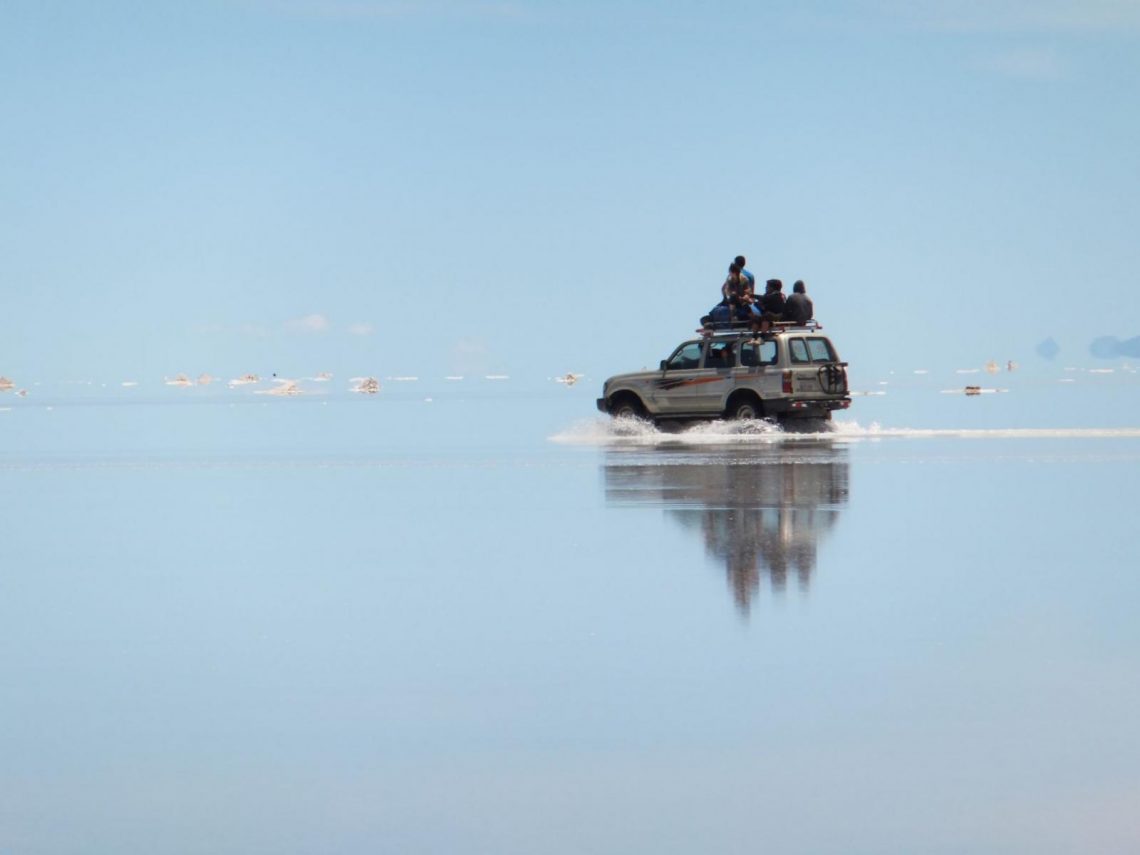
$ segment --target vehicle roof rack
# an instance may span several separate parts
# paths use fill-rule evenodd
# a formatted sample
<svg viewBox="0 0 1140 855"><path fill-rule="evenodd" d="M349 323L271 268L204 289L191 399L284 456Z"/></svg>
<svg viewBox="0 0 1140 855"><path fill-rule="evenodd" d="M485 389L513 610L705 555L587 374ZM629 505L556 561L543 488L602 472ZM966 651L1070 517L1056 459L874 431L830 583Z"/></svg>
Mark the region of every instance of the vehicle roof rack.
<svg viewBox="0 0 1140 855"><path fill-rule="evenodd" d="M702 331L707 334L751 332L756 321L745 321L709 322L703 326ZM799 330L813 331L822 329L822 325L817 321L813 319L801 324L791 321L778 321L772 322L770 332L777 332Z"/></svg>

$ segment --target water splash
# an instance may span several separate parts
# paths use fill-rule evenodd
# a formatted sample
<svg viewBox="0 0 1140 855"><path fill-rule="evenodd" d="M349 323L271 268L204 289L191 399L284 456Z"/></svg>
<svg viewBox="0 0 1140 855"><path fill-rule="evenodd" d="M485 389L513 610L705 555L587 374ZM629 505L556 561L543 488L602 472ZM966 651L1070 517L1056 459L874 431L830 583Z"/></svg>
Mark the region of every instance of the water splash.
<svg viewBox="0 0 1140 855"><path fill-rule="evenodd" d="M552 442L572 445L611 446L716 445L749 443L770 443L804 435L786 429L772 422L763 420L721 421L701 422L681 427L662 427L638 418L620 418L614 419L599 418L576 423L566 430L549 437Z"/></svg>

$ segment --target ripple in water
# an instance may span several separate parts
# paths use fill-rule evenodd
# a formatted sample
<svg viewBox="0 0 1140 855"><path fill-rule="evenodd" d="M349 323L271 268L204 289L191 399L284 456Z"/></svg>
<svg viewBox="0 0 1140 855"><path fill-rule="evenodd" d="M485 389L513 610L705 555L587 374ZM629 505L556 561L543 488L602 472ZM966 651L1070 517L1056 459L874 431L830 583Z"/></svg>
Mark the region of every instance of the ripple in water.
<svg viewBox="0 0 1140 855"><path fill-rule="evenodd" d="M680 427L659 427L650 422L634 418L613 419L599 418L577 423L549 438L552 442L575 445L612 446L654 446L752 444L791 442L879 440L889 438L1025 439L1140 439L1140 428L1033 428L985 429L891 428L875 423L865 426L853 421L786 423L782 425L763 420L701 422Z"/></svg>

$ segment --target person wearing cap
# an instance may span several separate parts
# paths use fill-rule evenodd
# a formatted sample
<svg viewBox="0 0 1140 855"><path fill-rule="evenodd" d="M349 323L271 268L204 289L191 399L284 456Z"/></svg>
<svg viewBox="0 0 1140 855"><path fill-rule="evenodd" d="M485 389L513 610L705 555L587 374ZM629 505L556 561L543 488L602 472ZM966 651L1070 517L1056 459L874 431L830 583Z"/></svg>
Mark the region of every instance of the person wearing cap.
<svg viewBox="0 0 1140 855"><path fill-rule="evenodd" d="M801 280L797 280L793 286L793 293L787 297L783 314L785 320L801 325L805 324L813 318L814 310L813 301L807 296L805 283Z"/></svg>

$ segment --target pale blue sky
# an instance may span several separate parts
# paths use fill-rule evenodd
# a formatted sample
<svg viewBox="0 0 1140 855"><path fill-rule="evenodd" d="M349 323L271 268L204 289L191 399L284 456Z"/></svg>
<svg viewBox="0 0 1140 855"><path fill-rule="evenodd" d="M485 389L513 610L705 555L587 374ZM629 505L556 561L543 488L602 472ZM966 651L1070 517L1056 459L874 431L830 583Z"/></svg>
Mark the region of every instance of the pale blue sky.
<svg viewBox="0 0 1140 855"><path fill-rule="evenodd" d="M576 369L595 377L656 362L714 301L728 261L742 251L759 277L804 278L845 358L868 372L894 367L976 365L990 358L1031 360L1034 344L1050 334L1063 346L1058 362L1085 363L1092 337L1140 334L1140 245L1140 2L1033 0L813 3L503 3L288 0L70 3L11 0L0 7L0 111L5 149L0 164L0 372L16 379L156 377L179 372L438 374L482 369L541 375ZM523 340L512 334L522 312L535 318Z"/></svg>

